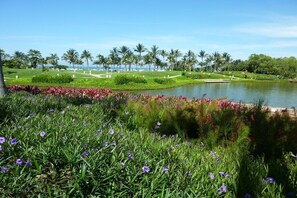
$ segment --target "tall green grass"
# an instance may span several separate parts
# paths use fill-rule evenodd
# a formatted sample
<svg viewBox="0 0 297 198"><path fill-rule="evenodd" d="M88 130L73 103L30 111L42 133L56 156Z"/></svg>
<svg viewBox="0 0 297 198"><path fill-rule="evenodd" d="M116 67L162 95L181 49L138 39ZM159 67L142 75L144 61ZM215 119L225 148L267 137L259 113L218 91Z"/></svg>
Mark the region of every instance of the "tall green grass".
<svg viewBox="0 0 297 198"><path fill-rule="evenodd" d="M244 126L233 144L213 146L199 139L182 139L178 136L171 134L163 135L158 129L134 124L135 112L126 108L125 98L115 98L109 97L100 101L79 100L43 95L33 95L23 92L17 92L0 99L0 147L0 183L1 195L5 197L83 197L87 196L110 197L242 197L250 195L254 197L283 197L296 195L296 181L297 162L291 153L285 153L279 160L271 161L265 161L263 157L250 154L249 149L250 145L248 128ZM273 181L266 177L273 177ZM158 121L154 125L159 126Z"/></svg>

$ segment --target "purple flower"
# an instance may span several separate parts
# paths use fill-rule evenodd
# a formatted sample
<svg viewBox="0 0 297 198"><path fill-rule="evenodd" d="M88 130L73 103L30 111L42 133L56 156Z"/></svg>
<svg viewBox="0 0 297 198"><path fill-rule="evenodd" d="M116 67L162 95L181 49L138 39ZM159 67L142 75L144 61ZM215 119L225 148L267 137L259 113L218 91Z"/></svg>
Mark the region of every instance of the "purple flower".
<svg viewBox="0 0 297 198"><path fill-rule="evenodd" d="M150 168L147 166L143 166L142 168L142 172L145 173L146 173L150 172Z"/></svg>
<svg viewBox="0 0 297 198"><path fill-rule="evenodd" d="M220 158L215 158L215 159L216 162L220 162L221 161Z"/></svg>
<svg viewBox="0 0 297 198"><path fill-rule="evenodd" d="M225 178L229 178L231 176L227 173L224 174Z"/></svg>
<svg viewBox="0 0 297 198"><path fill-rule="evenodd" d="M263 179L263 183L265 183L269 182L270 184L274 183L274 179L271 177L267 177Z"/></svg>
<svg viewBox="0 0 297 198"><path fill-rule="evenodd" d="M211 171L209 175L210 179L214 180L213 179L215 178L213 173Z"/></svg>
<svg viewBox="0 0 297 198"><path fill-rule="evenodd" d="M215 157L216 156L216 152L214 151L212 151L210 152L211 156Z"/></svg>
<svg viewBox="0 0 297 198"><path fill-rule="evenodd" d="M28 160L25 164L25 166L29 167L30 166L32 165L31 161Z"/></svg>
<svg viewBox="0 0 297 198"><path fill-rule="evenodd" d="M161 138L164 139L166 138L166 134L163 134Z"/></svg>
<svg viewBox="0 0 297 198"><path fill-rule="evenodd" d="M102 131L102 129L98 129L97 131L97 135L101 135Z"/></svg>
<svg viewBox="0 0 297 198"><path fill-rule="evenodd" d="M23 160L19 159L17 159L16 162L17 165L21 165L23 162Z"/></svg>
<svg viewBox="0 0 297 198"><path fill-rule="evenodd" d="M158 120L157 125L158 127L162 125L161 124Z"/></svg>
<svg viewBox="0 0 297 198"><path fill-rule="evenodd" d="M84 151L81 155L82 158L83 156L83 158L88 156L89 154L89 152L88 151Z"/></svg>
<svg viewBox="0 0 297 198"><path fill-rule="evenodd" d="M168 167L163 167L163 171L164 173L168 173L169 169Z"/></svg>
<svg viewBox="0 0 297 198"><path fill-rule="evenodd" d="M218 172L219 176L222 176L226 173L223 172Z"/></svg>
<svg viewBox="0 0 297 198"><path fill-rule="evenodd" d="M190 171L188 171L187 174L188 176L192 176L192 172Z"/></svg>
<svg viewBox="0 0 297 198"><path fill-rule="evenodd" d="M128 159L133 159L134 157L134 155L130 153L128 155Z"/></svg>
<svg viewBox="0 0 297 198"><path fill-rule="evenodd" d="M113 135L114 134L114 130L112 129L110 129L109 132L109 134Z"/></svg>
<svg viewBox="0 0 297 198"><path fill-rule="evenodd" d="M42 131L38 134L42 137L44 137L46 134L46 132L44 131Z"/></svg>
<svg viewBox="0 0 297 198"><path fill-rule="evenodd" d="M227 192L227 187L224 185L222 185L218 190L218 194L220 195Z"/></svg>
<svg viewBox="0 0 297 198"><path fill-rule="evenodd" d="M124 113L127 115L129 115L129 112L127 111Z"/></svg>
<svg viewBox="0 0 297 198"><path fill-rule="evenodd" d="M0 144L2 144L6 141L5 138L6 137L0 137Z"/></svg>
<svg viewBox="0 0 297 198"><path fill-rule="evenodd" d="M3 173L8 172L9 169L5 166L2 166L1 169L2 174Z"/></svg>
<svg viewBox="0 0 297 198"><path fill-rule="evenodd" d="M16 145L18 142L16 138L13 138L11 141L12 146L13 145Z"/></svg>
<svg viewBox="0 0 297 198"><path fill-rule="evenodd" d="M104 146L109 146L110 144L110 142L104 142Z"/></svg>
<svg viewBox="0 0 297 198"><path fill-rule="evenodd" d="M50 109L50 113L54 113L54 109Z"/></svg>
<svg viewBox="0 0 297 198"><path fill-rule="evenodd" d="M251 195L249 193L245 193L244 198L251 198Z"/></svg>
<svg viewBox="0 0 297 198"><path fill-rule="evenodd" d="M122 169L125 168L125 163L121 162L120 165Z"/></svg>

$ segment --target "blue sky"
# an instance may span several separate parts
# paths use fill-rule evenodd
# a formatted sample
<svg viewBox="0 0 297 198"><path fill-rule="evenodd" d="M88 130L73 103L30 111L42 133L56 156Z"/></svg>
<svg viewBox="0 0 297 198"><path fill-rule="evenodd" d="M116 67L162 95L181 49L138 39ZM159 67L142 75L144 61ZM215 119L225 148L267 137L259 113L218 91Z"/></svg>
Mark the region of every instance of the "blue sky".
<svg viewBox="0 0 297 198"><path fill-rule="evenodd" d="M30 49L36 49L41 51L43 56L47 56L51 53L56 53L60 56L69 49L73 48L80 52L85 49L89 50L94 56L101 54L107 55L112 48L125 45L133 49L138 42L144 44L148 49L154 44L165 50L178 49L184 52L191 50L198 52L204 49L207 53L220 52L227 52L232 55L232 59L247 59L251 53L263 53L274 57L297 56L297 0L210 0L206 1L198 0L96 0L0 0L0 16L1 20L0 31L0 48L12 55L16 50L26 52Z"/></svg>

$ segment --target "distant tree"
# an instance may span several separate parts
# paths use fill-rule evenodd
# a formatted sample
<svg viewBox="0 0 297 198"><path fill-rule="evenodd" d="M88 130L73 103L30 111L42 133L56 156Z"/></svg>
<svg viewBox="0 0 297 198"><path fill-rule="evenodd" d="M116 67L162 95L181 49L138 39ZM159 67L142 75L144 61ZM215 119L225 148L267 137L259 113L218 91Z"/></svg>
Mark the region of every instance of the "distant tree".
<svg viewBox="0 0 297 198"><path fill-rule="evenodd" d="M215 52L213 53L214 67L215 71L218 71L219 68L222 64L223 63L221 54L217 52Z"/></svg>
<svg viewBox="0 0 297 198"><path fill-rule="evenodd" d="M42 58L41 52L37 50L30 49L27 55L28 57L28 59L31 65L31 67L36 68L38 64L41 64Z"/></svg>
<svg viewBox="0 0 297 198"><path fill-rule="evenodd" d="M97 58L94 62L95 65L101 65L105 70L107 68L108 60L108 59L101 54L99 54L96 56Z"/></svg>
<svg viewBox="0 0 297 198"><path fill-rule="evenodd" d="M162 67L165 66L166 66L165 58L168 56L168 52L167 54L166 50L160 50L160 54L162 57Z"/></svg>
<svg viewBox="0 0 297 198"><path fill-rule="evenodd" d="M62 59L63 60L67 61L70 65L71 63L74 70L74 64L77 62L79 55L77 51L73 49L69 49L66 53L63 54Z"/></svg>
<svg viewBox="0 0 297 198"><path fill-rule="evenodd" d="M88 69L89 71L89 61L92 61L93 59L93 58L90 52L86 50L84 50L81 55L81 59L84 59L87 63Z"/></svg>
<svg viewBox="0 0 297 198"><path fill-rule="evenodd" d="M198 53L198 57L202 58L201 59L200 66L203 67L205 66L204 58L208 57L207 56L206 52L202 50Z"/></svg>
<svg viewBox="0 0 297 198"><path fill-rule="evenodd" d="M184 56L184 64L186 65L186 69L188 69L191 73L192 69L197 62L197 59L195 53L193 51L189 50Z"/></svg>
<svg viewBox="0 0 297 198"><path fill-rule="evenodd" d="M137 44L135 49L133 50L139 54L135 60L137 61L136 66L138 62L139 63L141 67L143 64L143 60L142 53L146 51L147 50L144 45L139 43L140 44Z"/></svg>
<svg viewBox="0 0 297 198"><path fill-rule="evenodd" d="M120 46L119 52L121 56L121 65L125 64L123 65L125 65L125 69L127 72L127 60L128 54L130 50L127 46L122 46L121 48Z"/></svg>
<svg viewBox="0 0 297 198"><path fill-rule="evenodd" d="M5 87L4 77L2 63L2 55L3 57L5 53L4 50L0 49L0 97L3 97L7 92L6 85Z"/></svg>
<svg viewBox="0 0 297 198"><path fill-rule="evenodd" d="M57 66L58 64L58 62L59 58L57 54L51 54L47 57L46 56L46 61L49 65L50 64L54 66Z"/></svg>
<svg viewBox="0 0 297 198"><path fill-rule="evenodd" d="M120 59L118 50L116 47L111 50L110 51L109 57L110 59L110 64L116 66L114 65L118 65L119 67L121 60L122 59Z"/></svg>
<svg viewBox="0 0 297 198"><path fill-rule="evenodd" d="M226 52L225 52L222 54L223 64L226 68L226 70L228 70L230 62L232 61L231 56L231 55Z"/></svg>

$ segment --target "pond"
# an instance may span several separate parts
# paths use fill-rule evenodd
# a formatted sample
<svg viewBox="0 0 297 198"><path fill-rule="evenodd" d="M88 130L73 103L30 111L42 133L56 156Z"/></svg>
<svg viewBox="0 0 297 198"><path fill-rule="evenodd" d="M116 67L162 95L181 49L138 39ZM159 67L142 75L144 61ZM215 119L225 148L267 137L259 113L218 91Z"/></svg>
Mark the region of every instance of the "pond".
<svg viewBox="0 0 297 198"><path fill-rule="evenodd" d="M220 83L213 83L195 84L189 85L173 88L161 90L153 90L143 91L140 93L147 93L153 95L178 96L184 96L190 99L194 97L195 98L200 98L204 95L209 98L213 99L220 98L226 98L231 101L240 102L248 104L255 104L260 100L264 100L264 105L275 107L281 107L288 108L297 107L297 83L281 82L272 82L263 81L259 82L242 82Z"/></svg>

